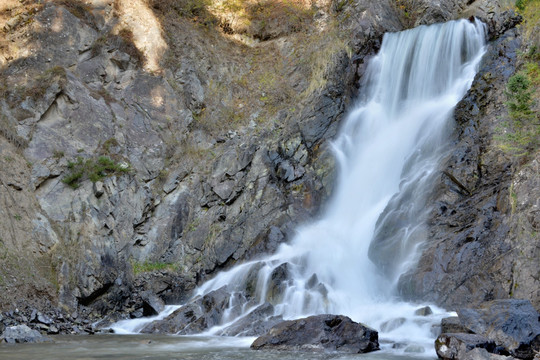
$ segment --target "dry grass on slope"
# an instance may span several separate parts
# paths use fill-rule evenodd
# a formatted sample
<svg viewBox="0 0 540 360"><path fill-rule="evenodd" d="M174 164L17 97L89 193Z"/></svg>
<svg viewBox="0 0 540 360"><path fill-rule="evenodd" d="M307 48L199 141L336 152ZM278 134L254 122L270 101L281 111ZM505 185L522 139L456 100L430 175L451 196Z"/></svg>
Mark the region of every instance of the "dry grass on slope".
<svg viewBox="0 0 540 360"><path fill-rule="evenodd" d="M174 71L183 67L187 63L195 64L195 71L205 91L205 102L203 110L194 114L195 124L214 135L249 127L256 132L265 131L278 132L287 118L293 118L302 101L317 89L325 86L327 76L336 60L336 55L348 50L347 33L341 32L331 8L330 2L314 2L287 0L267 0L263 1L241 0L209 0L163 1L152 0L151 4L161 20L166 33L169 50L164 59L164 67Z"/></svg>

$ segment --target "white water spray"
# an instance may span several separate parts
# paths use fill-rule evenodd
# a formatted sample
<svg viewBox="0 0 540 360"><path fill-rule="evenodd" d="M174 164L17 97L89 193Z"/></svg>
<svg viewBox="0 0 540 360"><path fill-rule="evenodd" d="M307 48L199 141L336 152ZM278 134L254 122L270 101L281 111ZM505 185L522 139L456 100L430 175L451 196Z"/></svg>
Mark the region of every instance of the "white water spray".
<svg viewBox="0 0 540 360"><path fill-rule="evenodd" d="M414 315L415 306L394 299L395 286L400 275L416 262L419 246L425 239L422 222L426 212L425 194L446 148L453 108L470 87L484 49L485 27L479 22L462 20L385 35L379 54L371 60L365 77L363 95L366 101L350 112L334 145L340 171L335 193L321 219L300 229L291 243L282 245L275 255L263 260L243 264L221 274L199 287L196 297L224 287L232 294L229 308L236 310L225 312L220 330L264 302L273 303L276 314L288 318L323 313L343 314L383 331L380 336L396 342L419 343L432 340L431 323ZM434 321L443 316L444 311L435 309ZM388 326L388 320L398 319L399 326Z"/></svg>

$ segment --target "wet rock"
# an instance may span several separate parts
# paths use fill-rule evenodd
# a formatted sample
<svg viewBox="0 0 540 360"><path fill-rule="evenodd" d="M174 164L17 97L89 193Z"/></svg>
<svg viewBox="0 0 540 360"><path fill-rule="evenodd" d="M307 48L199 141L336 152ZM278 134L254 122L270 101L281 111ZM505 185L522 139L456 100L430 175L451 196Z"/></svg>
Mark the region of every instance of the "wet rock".
<svg viewBox="0 0 540 360"><path fill-rule="evenodd" d="M423 346L415 344L410 344L403 350L405 354L406 353L423 353L425 352L425 348Z"/></svg>
<svg viewBox="0 0 540 360"><path fill-rule="evenodd" d="M495 342L490 340L483 336L475 334L469 334L457 333L451 334L442 334L435 340L435 349L439 358L446 360L460 359L465 358L467 353L475 348L479 348L486 349L489 353L493 353L496 348Z"/></svg>
<svg viewBox="0 0 540 360"><path fill-rule="evenodd" d="M314 273L308 280L305 285L306 290L307 289L311 289L315 287L315 286L319 284L319 281L317 275Z"/></svg>
<svg viewBox="0 0 540 360"><path fill-rule="evenodd" d="M441 333L472 333L471 331L464 326L462 324L458 316L452 316L454 317L449 317L441 319Z"/></svg>
<svg viewBox="0 0 540 360"><path fill-rule="evenodd" d="M381 324L381 331L384 332L389 332L399 327L405 323L406 319L402 317L398 318L397 318L386 321Z"/></svg>
<svg viewBox="0 0 540 360"><path fill-rule="evenodd" d="M367 327L359 323L355 323L348 317L336 315L318 315L296 320L285 321L271 328L268 333L256 339L251 346L252 349L259 350L285 350L292 351L325 352L364 353L374 351L379 349L378 338L378 333L374 330Z"/></svg>
<svg viewBox="0 0 540 360"><path fill-rule="evenodd" d="M510 355L514 358L533 359L540 349L540 316L528 300L497 300L485 303L482 307L474 309L458 309L459 318L454 317L443 319L442 324L443 333L438 337L435 345L438 356L444 359L497 359L499 355ZM481 347L482 351L477 350L473 354L471 350Z"/></svg>
<svg viewBox="0 0 540 360"><path fill-rule="evenodd" d="M263 268L264 264L260 262L258 262L252 265L244 281L245 286L244 287L244 293L247 298L254 297L256 293L259 276L259 271Z"/></svg>
<svg viewBox="0 0 540 360"><path fill-rule="evenodd" d="M48 337L44 336L37 330L33 330L26 325L18 325L16 326L11 326L6 328L0 337L0 340L3 340L4 342L13 344L16 343L36 343L52 341Z"/></svg>
<svg viewBox="0 0 540 360"><path fill-rule="evenodd" d="M482 348L475 348L471 350L465 353L465 354L462 359L461 357L460 359L467 360L510 360L515 358L511 358L513 357L502 355L494 354L487 351L486 349Z"/></svg>
<svg viewBox="0 0 540 360"><path fill-rule="evenodd" d="M287 284L291 277L291 275L289 267L290 267L289 263L283 263L274 269L270 275L270 279L268 285L266 300L272 304L276 304L280 302L284 295L284 293L287 288Z"/></svg>
<svg viewBox="0 0 540 360"><path fill-rule="evenodd" d="M282 316L273 316L274 312L274 307L269 303L264 303L236 322L222 331L219 335L228 336L260 336L269 331L274 326L283 321Z"/></svg>
<svg viewBox="0 0 540 360"><path fill-rule="evenodd" d="M141 330L142 333L150 333L173 334L185 335L199 333L221 323L223 312L227 309L229 302L230 294L223 288L211 292L201 297L196 298L173 313L163 320L155 321Z"/></svg>
<svg viewBox="0 0 540 360"><path fill-rule="evenodd" d="M143 317L144 312L143 308L139 308L129 314L131 319L137 319Z"/></svg>
<svg viewBox="0 0 540 360"><path fill-rule="evenodd" d="M540 337L540 315L528 300L521 300L510 299L506 300L497 300L484 304L481 308L473 309L462 309L458 310L460 322L468 329L491 340L511 355L519 358L530 359L534 357L535 352L540 351L540 348L535 348L540 344L538 340Z"/></svg>
<svg viewBox="0 0 540 360"><path fill-rule="evenodd" d="M418 316L428 316L432 314L434 314L433 313L432 309L428 306L426 306L421 308L420 308L415 311L414 314Z"/></svg>

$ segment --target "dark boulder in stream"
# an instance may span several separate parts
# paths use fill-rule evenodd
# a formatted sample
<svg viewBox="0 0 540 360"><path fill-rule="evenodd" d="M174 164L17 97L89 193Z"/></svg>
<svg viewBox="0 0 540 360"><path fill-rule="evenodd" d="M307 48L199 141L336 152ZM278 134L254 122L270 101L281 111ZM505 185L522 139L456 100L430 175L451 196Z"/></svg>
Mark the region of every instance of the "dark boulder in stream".
<svg viewBox="0 0 540 360"><path fill-rule="evenodd" d="M283 350L317 352L367 353L372 351L379 350L378 332L360 323L356 323L346 316L325 314L294 320L285 321L271 328L268 333L256 339L251 346L252 349L259 350Z"/></svg>

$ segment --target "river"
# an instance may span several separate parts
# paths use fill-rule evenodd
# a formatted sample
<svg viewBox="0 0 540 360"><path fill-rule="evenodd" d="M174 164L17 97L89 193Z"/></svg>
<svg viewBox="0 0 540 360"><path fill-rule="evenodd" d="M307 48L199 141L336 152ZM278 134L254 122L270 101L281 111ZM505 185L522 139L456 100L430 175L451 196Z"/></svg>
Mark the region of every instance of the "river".
<svg viewBox="0 0 540 360"><path fill-rule="evenodd" d="M254 338L211 337L199 336L190 337L180 336L150 335L89 335L87 336L56 336L53 343L6 345L0 345L0 360L28 360L32 359L49 360L89 360L94 359L139 360L145 359L160 360L354 360L413 360L419 357L398 356L387 351L356 355L303 353L291 352L274 352L250 350L249 346Z"/></svg>

